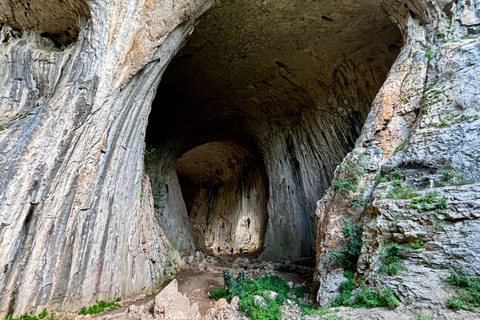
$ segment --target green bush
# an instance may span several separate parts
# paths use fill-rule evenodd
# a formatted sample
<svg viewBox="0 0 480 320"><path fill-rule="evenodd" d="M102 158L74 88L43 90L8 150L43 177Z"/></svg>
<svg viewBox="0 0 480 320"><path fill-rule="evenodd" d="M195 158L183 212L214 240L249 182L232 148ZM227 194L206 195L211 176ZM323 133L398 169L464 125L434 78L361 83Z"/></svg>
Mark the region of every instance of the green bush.
<svg viewBox="0 0 480 320"><path fill-rule="evenodd" d="M349 178L339 178L333 181L331 186L332 190L340 194L345 197L347 197L351 191L356 191L358 182L358 178L356 177L351 177Z"/></svg>
<svg viewBox="0 0 480 320"><path fill-rule="evenodd" d="M346 242L342 250L337 252L333 252L329 258L334 259L346 270L350 270L355 271L356 269L358 258L359 258L362 246L362 242L361 237L364 226L358 225L351 226L348 221L344 218L344 226L342 232L345 238Z"/></svg>
<svg viewBox="0 0 480 320"><path fill-rule="evenodd" d="M399 302L394 295L391 289L387 288L381 288L377 291L369 288L363 283L361 286L362 291L358 292L355 296L355 300L351 307L360 308L364 307L368 308L383 307L395 308L399 303Z"/></svg>
<svg viewBox="0 0 480 320"><path fill-rule="evenodd" d="M410 205L409 208L416 209L421 213L427 211L432 210L434 206L434 208L439 210L446 209L448 205L446 197L440 197L440 193L437 191L429 191L425 196L421 197L415 198Z"/></svg>
<svg viewBox="0 0 480 320"><path fill-rule="evenodd" d="M350 303L350 299L352 295L352 291L355 289L354 280L353 282L354 276L354 272L351 270L345 270L344 275L348 280L341 283L340 286L340 293L331 303L331 307L333 307L348 306Z"/></svg>
<svg viewBox="0 0 480 320"><path fill-rule="evenodd" d="M307 286L303 286L296 288L295 293L296 298L302 298L306 295L305 294L309 292L309 287Z"/></svg>
<svg viewBox="0 0 480 320"><path fill-rule="evenodd" d="M121 307L122 306L118 303L120 300L120 298L116 299L116 300L108 302L104 301L100 301L99 303L89 307L88 308L84 307L78 312L79 315L83 315L94 314L102 312L106 310L108 310L113 309L117 307Z"/></svg>
<svg viewBox="0 0 480 320"><path fill-rule="evenodd" d="M457 185L464 185L471 184L475 183L475 179L467 177L464 173L460 172L457 171L452 168L448 167L444 167L444 168L438 170L438 172L441 176L441 181L437 181L436 183L438 186Z"/></svg>
<svg viewBox="0 0 480 320"><path fill-rule="evenodd" d="M52 320L56 320L56 317L54 312L51 312L50 316L49 318L45 318L49 315L46 309L44 309L41 313L37 315L25 314L20 316L20 317L15 318L14 319L12 315L8 315L5 320L36 320L45 319Z"/></svg>
<svg viewBox="0 0 480 320"><path fill-rule="evenodd" d="M402 260L405 258L407 253L408 253L408 249L396 243L393 243L386 246L383 250L384 259L379 271L390 276L396 275L398 272L406 269L404 264Z"/></svg>
<svg viewBox="0 0 480 320"><path fill-rule="evenodd" d="M280 307L287 298L290 288L286 282L277 276L264 276L255 280L245 279L245 275L242 270L236 278L224 267L223 271L224 287L210 291L211 296L216 299L224 298L228 300L235 296L240 297L239 304L240 310L248 314L253 319L281 319ZM253 303L253 295L258 295L264 298L266 305L266 309ZM278 294L274 301L266 293L266 291L273 291Z"/></svg>
<svg viewBox="0 0 480 320"><path fill-rule="evenodd" d="M416 249L420 249L425 243L421 240L418 242L412 242L409 244L413 247L412 248Z"/></svg>
<svg viewBox="0 0 480 320"><path fill-rule="evenodd" d="M387 198L392 199L410 199L414 198L418 196L417 191L419 190L415 187L408 187L396 186L388 193Z"/></svg>
<svg viewBox="0 0 480 320"><path fill-rule="evenodd" d="M480 277L457 273L451 269L451 276L444 281L456 287L457 295L453 297L447 301L447 306L455 311L462 309L474 311L474 308L480 307Z"/></svg>

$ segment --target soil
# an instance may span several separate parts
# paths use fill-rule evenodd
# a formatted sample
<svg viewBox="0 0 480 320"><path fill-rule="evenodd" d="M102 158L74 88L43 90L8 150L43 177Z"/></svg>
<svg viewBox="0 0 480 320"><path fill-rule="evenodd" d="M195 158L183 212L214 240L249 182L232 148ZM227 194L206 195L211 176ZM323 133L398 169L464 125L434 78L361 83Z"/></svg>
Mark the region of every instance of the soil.
<svg viewBox="0 0 480 320"><path fill-rule="evenodd" d="M209 293L211 289L215 289L223 286L222 269L227 268L235 277L242 269L246 274L247 278L256 278L264 274L275 274L288 282L292 282L297 285L304 285L310 283L313 277L314 267L313 260L305 259L299 261L283 263L261 262L257 261L258 252L245 252L241 255L237 253L222 252L220 253L211 254L202 262L197 261L189 264L187 268L178 272L175 277L178 283L178 291L188 297L191 303L197 303L202 317L215 304L215 300L211 298ZM145 305L155 299L155 295L145 296L139 297L134 301L122 301L122 307L117 309L90 316L91 319L103 319L122 314L132 305L140 306ZM240 257L249 259L249 263L245 264L234 264L234 261ZM62 314L62 320L73 319L78 315L74 314ZM171 282L167 281L156 291L159 292Z"/></svg>

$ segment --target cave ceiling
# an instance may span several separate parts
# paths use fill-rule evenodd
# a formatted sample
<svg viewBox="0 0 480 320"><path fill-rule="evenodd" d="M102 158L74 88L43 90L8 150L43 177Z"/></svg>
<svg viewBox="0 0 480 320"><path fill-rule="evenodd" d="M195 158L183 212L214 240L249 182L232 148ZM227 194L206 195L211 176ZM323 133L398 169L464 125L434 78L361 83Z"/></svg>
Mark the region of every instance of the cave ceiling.
<svg viewBox="0 0 480 320"><path fill-rule="evenodd" d="M378 1L371 0L355 1L339 0L313 1L248 1L228 0L219 2L201 17L195 30L170 65L162 78L150 120L155 123L155 134L150 127L150 139L170 139L181 136L191 140L207 132L249 131L258 133L265 126L291 127L296 125L307 112L319 111L330 117L342 116L345 107L356 108L359 103L363 119L376 93L382 84L402 44L401 34L385 13Z"/></svg>

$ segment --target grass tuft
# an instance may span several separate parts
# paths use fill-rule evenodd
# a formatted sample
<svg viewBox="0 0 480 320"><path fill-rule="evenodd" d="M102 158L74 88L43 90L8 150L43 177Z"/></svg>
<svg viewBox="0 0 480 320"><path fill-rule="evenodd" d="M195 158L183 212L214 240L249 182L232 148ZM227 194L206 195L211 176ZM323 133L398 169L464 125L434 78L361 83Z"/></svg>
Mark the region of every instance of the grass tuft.
<svg viewBox="0 0 480 320"><path fill-rule="evenodd" d="M456 287L457 295L451 298L447 302L447 306L455 311L462 309L474 311L474 308L480 307L480 277L465 274L461 274L451 270L451 276L444 281Z"/></svg>
<svg viewBox="0 0 480 320"><path fill-rule="evenodd" d="M77 313L80 315L84 315L100 313L106 310L108 310L113 309L117 307L121 307L122 306L118 303L120 302L120 298L116 299L116 300L108 302L104 301L101 301L97 304L91 306L87 308L88 307L82 307L82 309Z"/></svg>

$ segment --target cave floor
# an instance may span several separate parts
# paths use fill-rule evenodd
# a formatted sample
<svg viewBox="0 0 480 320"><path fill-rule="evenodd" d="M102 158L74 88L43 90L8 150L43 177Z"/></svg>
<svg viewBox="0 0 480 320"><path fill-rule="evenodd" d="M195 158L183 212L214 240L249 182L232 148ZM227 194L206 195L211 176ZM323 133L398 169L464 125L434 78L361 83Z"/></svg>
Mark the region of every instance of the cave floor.
<svg viewBox="0 0 480 320"><path fill-rule="evenodd" d="M198 259L191 257L185 260L191 262L179 265L182 269L174 276L178 283L178 291L189 298L191 304L197 303L203 319L210 319L207 311L216 308L216 301L209 296L210 289L222 287L223 283L222 272L223 268L227 268L231 274L235 276L243 270L247 278L258 278L265 274L276 275L291 283L295 286L311 285L314 269L314 261L307 258L290 262L261 262L256 260L257 253L245 253L243 257L237 254L221 253ZM455 312L440 305L422 304L424 305L400 305L396 309L380 308L368 309L364 308L358 309L347 307L331 308L326 315L308 316L304 317L309 320L332 319L343 319L358 320L369 319L388 320L392 319L403 320L419 319L427 314L432 319L450 320L455 319L478 319L478 313L463 311ZM157 293L168 285L171 281L167 281L154 291L139 296L134 300L120 302L123 306L117 309L94 315L80 316L74 313L57 315L59 320L74 320L93 319L106 320L129 319L154 319L147 310L151 310ZM142 316L132 318L128 316L132 310L140 310ZM300 318L302 314L294 314L292 319ZM236 319L247 319L243 318L234 317Z"/></svg>

